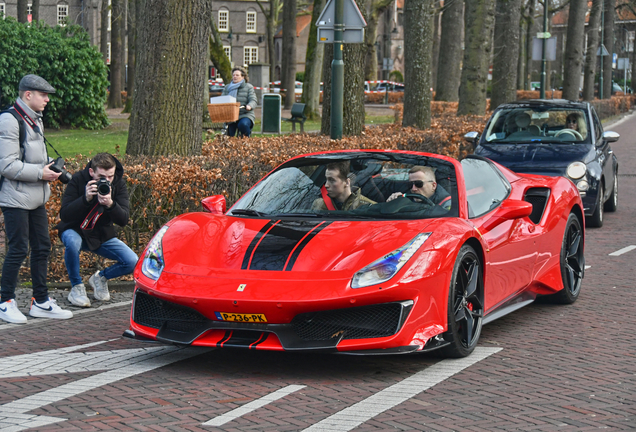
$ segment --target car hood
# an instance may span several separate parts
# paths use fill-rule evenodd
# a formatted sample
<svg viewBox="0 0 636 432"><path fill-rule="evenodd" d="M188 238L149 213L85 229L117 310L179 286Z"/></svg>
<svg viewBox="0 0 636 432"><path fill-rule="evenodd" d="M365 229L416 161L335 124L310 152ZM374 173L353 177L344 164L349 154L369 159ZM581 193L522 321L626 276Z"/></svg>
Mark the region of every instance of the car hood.
<svg viewBox="0 0 636 432"><path fill-rule="evenodd" d="M307 272L320 272L322 278L336 278L349 277L358 270L403 245L425 230L432 220L402 221L354 221L312 220L278 220L256 219L212 215L207 213L191 213L179 217L172 221L162 241L165 264L164 272L196 276L235 277L238 272L265 277L280 271L302 273L307 277Z"/></svg>
<svg viewBox="0 0 636 432"><path fill-rule="evenodd" d="M593 146L589 144L551 144L530 143L526 144L481 144L475 149L475 154L488 158L516 172L553 175L563 175L569 164L576 161L587 162Z"/></svg>

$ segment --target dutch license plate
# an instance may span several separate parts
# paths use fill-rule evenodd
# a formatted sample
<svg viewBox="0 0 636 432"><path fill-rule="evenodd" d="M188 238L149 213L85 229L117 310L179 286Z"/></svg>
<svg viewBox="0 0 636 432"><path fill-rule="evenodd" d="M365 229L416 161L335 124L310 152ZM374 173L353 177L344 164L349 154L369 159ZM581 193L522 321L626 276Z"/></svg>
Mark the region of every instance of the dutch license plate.
<svg viewBox="0 0 636 432"><path fill-rule="evenodd" d="M247 314L231 313L215 312L217 319L221 321L237 322L258 323L265 323L267 322L266 318L264 314Z"/></svg>

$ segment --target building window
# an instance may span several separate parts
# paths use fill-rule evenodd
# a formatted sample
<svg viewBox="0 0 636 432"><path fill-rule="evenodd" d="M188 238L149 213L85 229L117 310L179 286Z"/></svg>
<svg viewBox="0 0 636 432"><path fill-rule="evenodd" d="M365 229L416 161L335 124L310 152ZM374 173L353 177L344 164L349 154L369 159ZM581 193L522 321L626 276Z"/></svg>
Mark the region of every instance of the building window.
<svg viewBox="0 0 636 432"><path fill-rule="evenodd" d="M218 13L218 30L221 32L228 32L229 30L229 11L225 10L220 10Z"/></svg>
<svg viewBox="0 0 636 432"><path fill-rule="evenodd" d="M111 4L112 0L108 0L108 8L107 19L108 25L107 30L110 31L111 31L111 27L112 21L111 22L112 16L112 8Z"/></svg>
<svg viewBox="0 0 636 432"><path fill-rule="evenodd" d="M6 4L3 2L4 3L0 3L0 17L1 15L4 20L5 16Z"/></svg>
<svg viewBox="0 0 636 432"><path fill-rule="evenodd" d="M634 47L635 31L628 31L628 36L626 50L628 52L632 52L634 51Z"/></svg>
<svg viewBox="0 0 636 432"><path fill-rule="evenodd" d="M249 33L256 33L257 30L256 25L256 12L250 11L249 10L246 14L246 32Z"/></svg>
<svg viewBox="0 0 636 432"><path fill-rule="evenodd" d="M68 16L68 5L57 4L57 24L61 26L66 26L66 24Z"/></svg>
<svg viewBox="0 0 636 432"><path fill-rule="evenodd" d="M249 64L258 62L258 47L244 47L244 65L249 65Z"/></svg>
<svg viewBox="0 0 636 432"><path fill-rule="evenodd" d="M223 46L224 51L230 62L231 63L232 63L232 59L231 55L232 55L231 51L231 47L229 46Z"/></svg>
<svg viewBox="0 0 636 432"><path fill-rule="evenodd" d="M106 62L106 64L110 64L111 60L111 44L109 41L107 44Z"/></svg>

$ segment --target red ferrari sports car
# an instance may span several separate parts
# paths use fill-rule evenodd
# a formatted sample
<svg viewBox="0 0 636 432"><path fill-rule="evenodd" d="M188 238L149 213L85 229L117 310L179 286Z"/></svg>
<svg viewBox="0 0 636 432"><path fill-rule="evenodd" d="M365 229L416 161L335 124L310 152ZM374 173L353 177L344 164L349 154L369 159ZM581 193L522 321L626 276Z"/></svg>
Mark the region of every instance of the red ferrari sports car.
<svg viewBox="0 0 636 432"><path fill-rule="evenodd" d="M287 161L266 175L227 211L223 195L203 199L205 211L179 215L160 229L148 245L134 272L136 286L129 329L123 336L172 344L274 350L318 350L359 354L384 354L439 350L447 357L467 357L478 343L482 325L534 301L538 296L546 296L558 303L573 303L579 294L584 273L584 217L580 195L572 182L564 178L517 174L483 157L470 156L461 161L439 155L400 151L351 150L303 155Z"/></svg>

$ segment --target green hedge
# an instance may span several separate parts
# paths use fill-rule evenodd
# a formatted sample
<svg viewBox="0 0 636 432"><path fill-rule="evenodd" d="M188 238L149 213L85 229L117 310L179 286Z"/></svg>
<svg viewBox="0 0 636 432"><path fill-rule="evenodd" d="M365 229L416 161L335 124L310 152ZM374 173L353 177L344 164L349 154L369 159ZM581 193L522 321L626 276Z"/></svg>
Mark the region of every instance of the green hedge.
<svg viewBox="0 0 636 432"><path fill-rule="evenodd" d="M44 113L44 121L47 126L58 128L63 125L91 129L98 129L107 126L109 122L104 107L106 100L108 83L106 66L100 53L90 43L89 34L79 25L49 27L42 22L23 24L10 17L0 20L0 107L3 108L13 103L18 96L18 83L25 74L35 74L43 77L58 90L51 99Z"/></svg>

